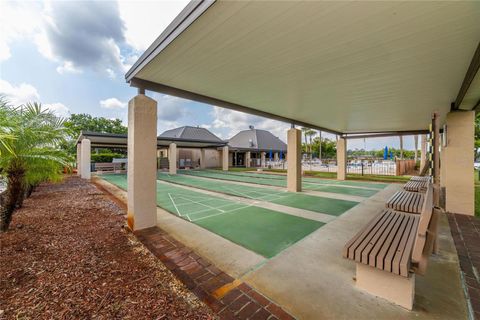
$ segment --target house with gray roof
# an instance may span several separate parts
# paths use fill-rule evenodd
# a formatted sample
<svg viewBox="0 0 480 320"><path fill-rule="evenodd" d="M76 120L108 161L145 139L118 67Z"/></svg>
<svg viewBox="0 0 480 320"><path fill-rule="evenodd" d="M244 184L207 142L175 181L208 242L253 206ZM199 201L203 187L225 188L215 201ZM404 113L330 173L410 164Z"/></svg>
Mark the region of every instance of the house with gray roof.
<svg viewBox="0 0 480 320"><path fill-rule="evenodd" d="M221 155L218 150L227 143L205 128L190 126L184 126L168 130L158 135L158 139L165 140L169 140L177 145L179 148L175 148L177 168L216 167L220 166ZM158 150L158 169L167 169L169 166L169 152L172 152L170 148L165 148ZM177 141L188 141L202 145L198 147L194 146L187 146L185 147L177 143ZM201 159L204 159L205 163L201 164Z"/></svg>
<svg viewBox="0 0 480 320"><path fill-rule="evenodd" d="M266 159L277 161L280 159L284 159L287 151L287 144L267 130L256 129L251 125L249 129L241 131L228 140L228 144L230 153L230 165L236 167L262 167L266 166Z"/></svg>

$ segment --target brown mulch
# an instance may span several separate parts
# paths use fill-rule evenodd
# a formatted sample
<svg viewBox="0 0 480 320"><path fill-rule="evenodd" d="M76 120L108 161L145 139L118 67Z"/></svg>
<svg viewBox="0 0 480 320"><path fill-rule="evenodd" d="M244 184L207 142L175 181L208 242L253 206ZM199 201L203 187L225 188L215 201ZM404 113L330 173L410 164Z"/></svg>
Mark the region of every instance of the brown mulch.
<svg viewBox="0 0 480 320"><path fill-rule="evenodd" d="M94 186L76 177L68 177L64 182L57 184L45 184L39 187L15 214L9 231L0 235L0 319L79 319L214 319L215 315L182 284L131 235L123 229L125 212L109 199Z"/></svg>

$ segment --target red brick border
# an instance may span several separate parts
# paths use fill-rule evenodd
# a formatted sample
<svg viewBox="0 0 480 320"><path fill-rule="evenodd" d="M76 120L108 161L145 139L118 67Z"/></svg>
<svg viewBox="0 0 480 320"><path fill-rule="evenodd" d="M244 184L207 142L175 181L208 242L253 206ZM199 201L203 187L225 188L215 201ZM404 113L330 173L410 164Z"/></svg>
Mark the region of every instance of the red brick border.
<svg viewBox="0 0 480 320"><path fill-rule="evenodd" d="M137 238L147 248L180 280L201 300L206 304L223 319L249 319L256 320L295 319L276 304L245 283L238 284L239 282L170 236L164 231L157 227L146 229L134 232ZM224 290L226 294L222 295Z"/></svg>
<svg viewBox="0 0 480 320"><path fill-rule="evenodd" d="M448 218L452 236L454 240L459 259L460 265L463 275L464 283L468 296L471 305L474 313L473 317L480 320L480 218L476 217L459 214L448 214Z"/></svg>

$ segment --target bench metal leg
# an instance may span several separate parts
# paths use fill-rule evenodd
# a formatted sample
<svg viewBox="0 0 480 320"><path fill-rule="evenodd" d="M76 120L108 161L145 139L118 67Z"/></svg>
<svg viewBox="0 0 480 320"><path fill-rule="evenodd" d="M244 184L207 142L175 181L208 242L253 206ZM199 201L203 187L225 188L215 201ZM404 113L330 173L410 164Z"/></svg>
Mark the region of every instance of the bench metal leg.
<svg viewBox="0 0 480 320"><path fill-rule="evenodd" d="M369 266L357 262L356 267L356 283L357 287L373 295L380 297L403 307L412 311L415 291L415 274L411 274L411 276L407 278Z"/></svg>

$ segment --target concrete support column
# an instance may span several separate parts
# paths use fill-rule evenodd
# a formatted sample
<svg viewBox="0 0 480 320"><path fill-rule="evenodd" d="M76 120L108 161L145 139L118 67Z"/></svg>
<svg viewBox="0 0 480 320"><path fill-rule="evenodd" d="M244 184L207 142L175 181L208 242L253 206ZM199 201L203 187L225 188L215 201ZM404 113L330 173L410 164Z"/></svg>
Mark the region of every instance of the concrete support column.
<svg viewBox="0 0 480 320"><path fill-rule="evenodd" d="M245 164L246 168L250 167L251 159L251 152L249 151L248 150L245 154Z"/></svg>
<svg viewBox="0 0 480 320"><path fill-rule="evenodd" d="M423 135L421 135L420 156L420 170L424 170L423 169L426 163L427 153L427 138L425 134Z"/></svg>
<svg viewBox="0 0 480 320"><path fill-rule="evenodd" d="M174 175L177 173L177 147L175 143L171 143L169 146L169 174Z"/></svg>
<svg viewBox="0 0 480 320"><path fill-rule="evenodd" d="M446 187L446 172L445 157L446 151L445 153L445 148L442 147L440 154L440 187L442 187L442 188Z"/></svg>
<svg viewBox="0 0 480 320"><path fill-rule="evenodd" d="M290 128L287 133L287 152L288 156L287 167L287 190L291 192L300 192L302 187L301 166L301 130Z"/></svg>
<svg viewBox="0 0 480 320"><path fill-rule="evenodd" d="M447 125L447 144L444 150L445 154L443 158L445 167L446 211L448 212L474 215L474 171L473 167L474 161L474 126L475 112L471 111L448 112L446 121Z"/></svg>
<svg viewBox="0 0 480 320"><path fill-rule="evenodd" d="M279 154L280 153L276 152L274 154L274 161L277 162L279 161Z"/></svg>
<svg viewBox="0 0 480 320"><path fill-rule="evenodd" d="M157 186L156 173L157 123L157 102L143 94L139 94L129 101L128 110L128 206L127 221L128 225L131 230L137 230L152 227L156 225L156 184Z"/></svg>
<svg viewBox="0 0 480 320"><path fill-rule="evenodd" d="M83 139L81 143L81 178L86 179L90 179L91 177L91 141L88 139Z"/></svg>
<svg viewBox="0 0 480 320"><path fill-rule="evenodd" d="M228 146L224 146L222 150L222 170L224 171L228 171L229 165L229 150Z"/></svg>
<svg viewBox="0 0 480 320"><path fill-rule="evenodd" d="M266 152L261 152L261 167L266 167Z"/></svg>
<svg viewBox="0 0 480 320"><path fill-rule="evenodd" d="M205 153L205 149L200 149L200 167L201 169L205 169L206 167L205 161L206 161Z"/></svg>
<svg viewBox="0 0 480 320"><path fill-rule="evenodd" d="M342 138L339 138L337 142L337 180L345 180L346 178L346 172L347 152L347 143L346 139Z"/></svg>
<svg viewBox="0 0 480 320"><path fill-rule="evenodd" d="M77 144L76 163L77 175L80 176L81 176L81 144L79 143Z"/></svg>

